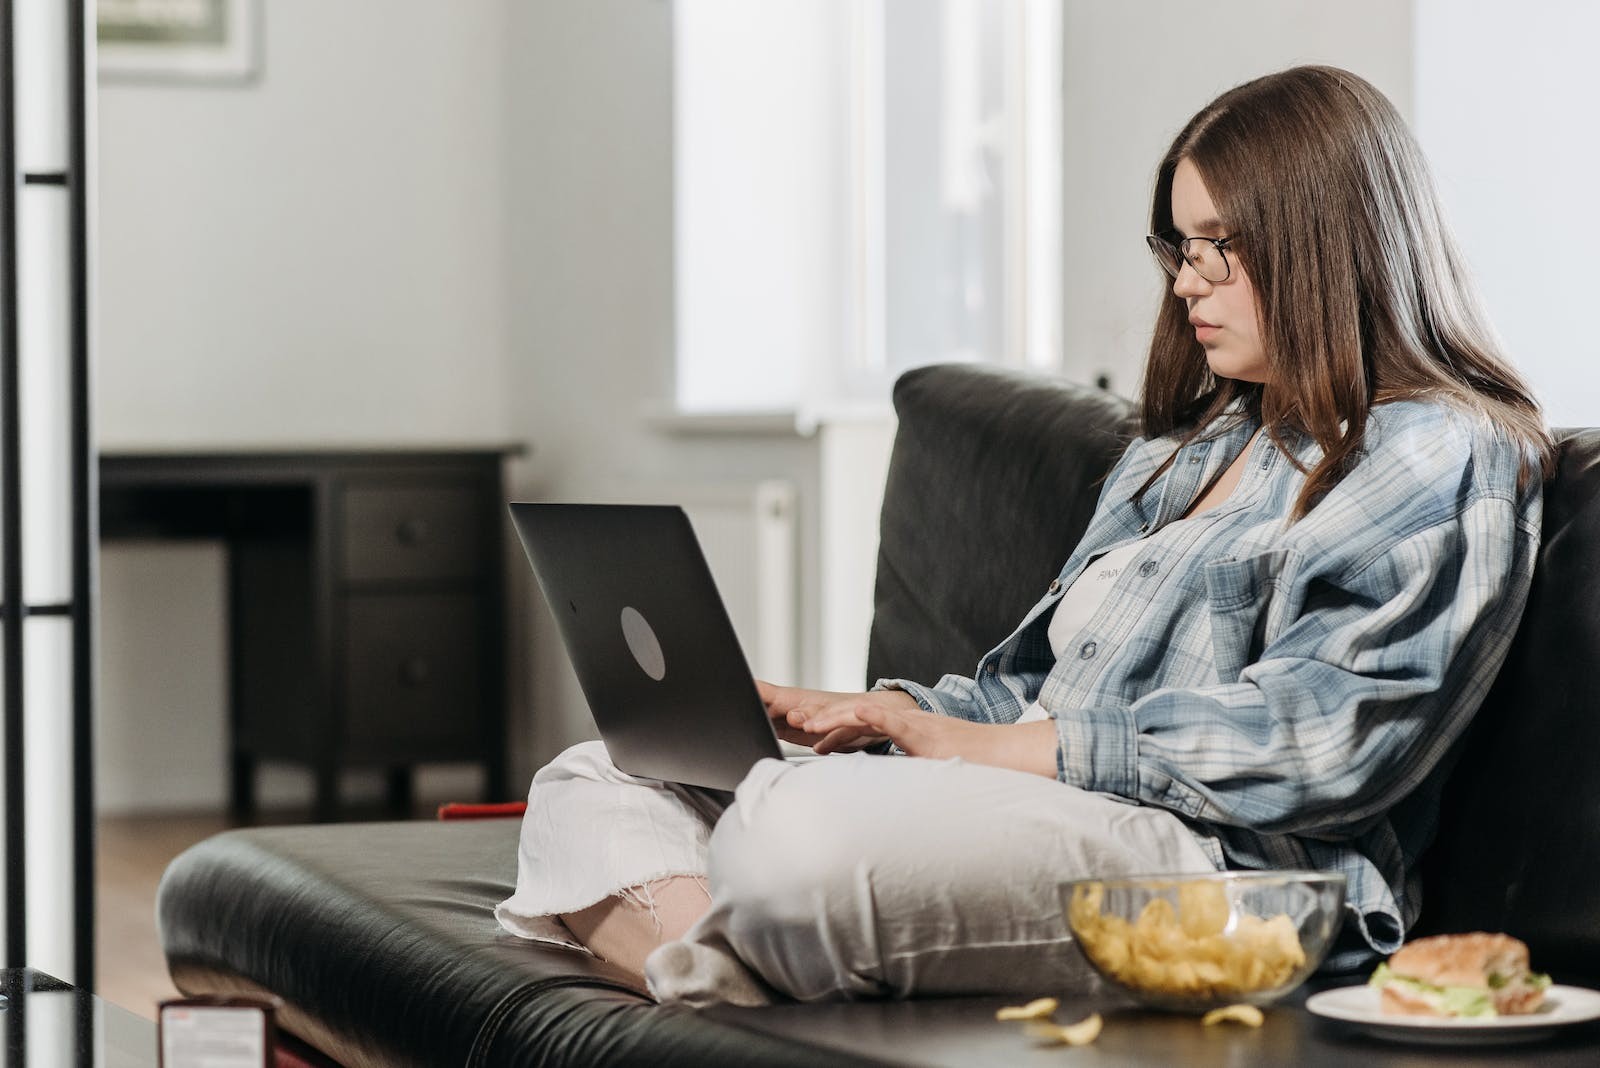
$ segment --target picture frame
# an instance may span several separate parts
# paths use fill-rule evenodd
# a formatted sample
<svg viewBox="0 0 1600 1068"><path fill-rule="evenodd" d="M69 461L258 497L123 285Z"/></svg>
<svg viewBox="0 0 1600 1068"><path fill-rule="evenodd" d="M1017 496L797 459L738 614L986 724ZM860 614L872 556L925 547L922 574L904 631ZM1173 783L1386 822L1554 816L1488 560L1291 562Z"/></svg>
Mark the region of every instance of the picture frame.
<svg viewBox="0 0 1600 1068"><path fill-rule="evenodd" d="M247 84L261 76L261 0L96 0L97 73L103 82L223 83Z"/></svg>

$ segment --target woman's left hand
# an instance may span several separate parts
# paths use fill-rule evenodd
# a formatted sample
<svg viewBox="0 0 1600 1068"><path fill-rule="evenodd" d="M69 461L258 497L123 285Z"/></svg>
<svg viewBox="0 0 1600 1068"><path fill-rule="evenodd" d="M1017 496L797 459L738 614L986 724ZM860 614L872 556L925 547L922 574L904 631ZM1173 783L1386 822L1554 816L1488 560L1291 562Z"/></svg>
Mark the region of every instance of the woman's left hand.
<svg viewBox="0 0 1600 1068"><path fill-rule="evenodd" d="M873 707L857 711L858 718L876 733L888 736L902 750L910 755L940 759L959 757L970 762L1014 769L1053 778L1057 775L1057 737L1054 721L1046 720L1017 724L980 724L928 712L919 708Z"/></svg>

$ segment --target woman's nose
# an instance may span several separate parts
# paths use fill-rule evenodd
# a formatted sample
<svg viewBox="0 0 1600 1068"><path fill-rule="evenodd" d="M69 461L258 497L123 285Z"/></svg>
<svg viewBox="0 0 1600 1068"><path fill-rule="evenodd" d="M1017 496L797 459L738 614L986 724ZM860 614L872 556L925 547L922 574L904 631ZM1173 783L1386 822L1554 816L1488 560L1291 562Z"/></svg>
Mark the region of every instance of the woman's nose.
<svg viewBox="0 0 1600 1068"><path fill-rule="evenodd" d="M1187 260L1183 260L1178 274L1174 277L1172 288L1175 295L1181 298L1204 295L1211 288L1212 284L1204 279Z"/></svg>

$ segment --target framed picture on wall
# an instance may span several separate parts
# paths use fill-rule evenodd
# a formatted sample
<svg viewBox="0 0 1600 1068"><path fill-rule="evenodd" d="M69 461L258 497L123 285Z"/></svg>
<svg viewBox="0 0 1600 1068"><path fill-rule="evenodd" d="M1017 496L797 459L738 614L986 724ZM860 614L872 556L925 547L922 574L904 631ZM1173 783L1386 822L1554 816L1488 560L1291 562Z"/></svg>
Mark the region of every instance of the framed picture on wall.
<svg viewBox="0 0 1600 1068"><path fill-rule="evenodd" d="M260 76L261 0L95 0L99 76L104 81L219 82L246 82Z"/></svg>

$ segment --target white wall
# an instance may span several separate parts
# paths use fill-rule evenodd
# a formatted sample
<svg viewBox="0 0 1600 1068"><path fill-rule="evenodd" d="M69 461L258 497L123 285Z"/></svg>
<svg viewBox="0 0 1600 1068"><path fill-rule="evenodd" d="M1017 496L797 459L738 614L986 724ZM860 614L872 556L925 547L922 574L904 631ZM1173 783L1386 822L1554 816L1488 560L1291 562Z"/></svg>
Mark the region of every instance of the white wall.
<svg viewBox="0 0 1600 1068"><path fill-rule="evenodd" d="M202 443L477 439L502 437L506 428L506 201L504 0L273 0L264 6L264 67L260 81L240 87L106 85L99 93L99 270L98 433L106 447Z"/></svg>
<svg viewBox="0 0 1600 1068"><path fill-rule="evenodd" d="M1553 426L1600 425L1600 339L1592 324L1595 243L1591 235L1593 187L1600 170L1600 139L1595 136L1595 111L1600 102L1600 70L1592 55L1600 34L1600 6L1584 0L1528 0L1516 5L1468 0L1416 0L1416 126L1453 227L1475 271L1488 309L1514 362L1529 376Z"/></svg>
<svg viewBox="0 0 1600 1068"><path fill-rule="evenodd" d="M221 544L121 543L103 553L101 577L102 604L100 662L102 685L97 708L97 806L104 812L219 809L228 795L228 749L225 716L228 686L221 667L227 654L226 559Z"/></svg>
<svg viewBox="0 0 1600 1068"><path fill-rule="evenodd" d="M1163 282L1144 244L1156 165L1185 122L1216 95L1242 81L1299 63L1316 62L1342 66L1372 81L1408 117L1411 112L1411 3L1407 0L1349 0L1334 4L1305 0L1228 0L1200 5L1186 0L1086 0L1065 4L1065 252L1064 348L1068 375L1085 382L1107 373L1116 392L1135 395Z"/></svg>
<svg viewBox="0 0 1600 1068"><path fill-rule="evenodd" d="M273 444L501 441L509 436L508 366L505 0L339 0L271 0L264 14L264 67L259 81L242 87L106 85L99 91L99 214L97 415L103 448ZM100 730L101 808L108 810L220 807L225 796L224 570L215 544L108 543L102 555ZM283 803L309 795L309 776L284 768L262 776L263 803Z"/></svg>

